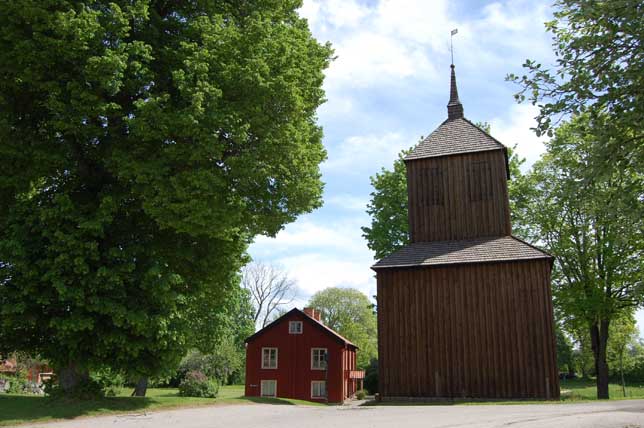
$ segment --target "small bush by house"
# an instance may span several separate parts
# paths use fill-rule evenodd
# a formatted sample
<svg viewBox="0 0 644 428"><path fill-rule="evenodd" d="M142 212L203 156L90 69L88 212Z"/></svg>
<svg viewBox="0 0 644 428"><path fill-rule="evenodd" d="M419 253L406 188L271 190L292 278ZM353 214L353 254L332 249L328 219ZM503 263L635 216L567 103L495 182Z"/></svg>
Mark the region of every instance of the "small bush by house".
<svg viewBox="0 0 644 428"><path fill-rule="evenodd" d="M187 373L179 386L179 395L186 397L194 397L215 398L219 391L219 384L215 379L210 379L200 371L191 371Z"/></svg>

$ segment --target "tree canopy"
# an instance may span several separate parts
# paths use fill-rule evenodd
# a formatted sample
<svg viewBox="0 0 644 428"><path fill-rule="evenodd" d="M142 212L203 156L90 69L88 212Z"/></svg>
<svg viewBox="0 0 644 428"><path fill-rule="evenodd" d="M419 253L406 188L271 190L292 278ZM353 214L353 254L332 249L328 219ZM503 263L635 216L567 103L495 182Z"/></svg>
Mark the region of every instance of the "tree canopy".
<svg viewBox="0 0 644 428"><path fill-rule="evenodd" d="M377 323L376 316L373 310L373 305L365 294L356 289L335 287L331 287L315 293L307 305L321 312L321 320L326 325L351 341L359 347L359 351L357 355L357 367L366 368L372 359L377 357Z"/></svg>
<svg viewBox="0 0 644 428"><path fill-rule="evenodd" d="M0 22L0 340L3 347L38 352L50 359L61 373L102 365L150 376L176 364L190 342L191 311L198 303L217 310L222 300L202 297L229 293L237 284L234 278L243 263L246 245L257 234L273 235L298 215L320 206L322 189L319 166L325 155L315 111L323 101L323 71L330 61L331 48L318 44L297 12L300 0L271 0L190 2L122 1L25 1L4 2Z"/></svg>
<svg viewBox="0 0 644 428"><path fill-rule="evenodd" d="M371 225L362 227L363 235L366 239L369 249L375 252L375 259L381 259L401 248L409 242L408 205L406 169L404 159L410 150L403 150L398 156L391 170L382 168L380 172L370 178L373 189L370 202L367 206L367 213L371 218Z"/></svg>
<svg viewBox="0 0 644 428"><path fill-rule="evenodd" d="M524 181L524 193L529 194L522 222L526 225L531 242L540 243L556 258L553 278L555 305L560 317L569 324L582 326L589 331L598 379L598 397L608 398L608 369L606 355L608 345L610 322L627 314L644 303L644 272L641 261L644 254L644 221L640 215L641 205L641 190L638 185L642 180L642 174L622 169L611 169L609 174L597 175L587 167L591 159L595 157L599 144L587 117L582 115L558 127L553 139L546 144L547 152L535 165Z"/></svg>
<svg viewBox="0 0 644 428"><path fill-rule="evenodd" d="M519 102L527 101L539 106L537 134L547 133L552 136L558 123L567 116L585 113L591 123L597 118L601 120L601 126L593 125L602 143L601 160L609 159L622 167L629 165L644 167L644 133L640 124L644 122L644 59L644 4L638 0L599 1L595 0L556 0L555 4L554 19L546 23L546 29L553 34L553 47L556 58L556 65L552 70L533 60L526 60L523 66L528 74L521 76L509 74L508 79L521 85L522 89L515 96ZM598 170L608 166L604 161L594 165ZM625 133L629 134L627 138L618 139L612 138ZM608 120L601 119L605 115Z"/></svg>

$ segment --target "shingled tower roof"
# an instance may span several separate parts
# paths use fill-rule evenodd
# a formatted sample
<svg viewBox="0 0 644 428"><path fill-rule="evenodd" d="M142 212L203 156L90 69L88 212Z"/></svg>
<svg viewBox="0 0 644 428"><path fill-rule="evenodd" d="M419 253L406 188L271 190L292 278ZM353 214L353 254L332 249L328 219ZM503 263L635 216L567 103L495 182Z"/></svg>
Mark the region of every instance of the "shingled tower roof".
<svg viewBox="0 0 644 428"><path fill-rule="evenodd" d="M507 150L504 145L464 117L463 106L459 99L455 74L455 68L452 63L451 68L450 97L447 107L449 117L433 132L416 146L412 152L405 157L406 161L411 160L493 150Z"/></svg>

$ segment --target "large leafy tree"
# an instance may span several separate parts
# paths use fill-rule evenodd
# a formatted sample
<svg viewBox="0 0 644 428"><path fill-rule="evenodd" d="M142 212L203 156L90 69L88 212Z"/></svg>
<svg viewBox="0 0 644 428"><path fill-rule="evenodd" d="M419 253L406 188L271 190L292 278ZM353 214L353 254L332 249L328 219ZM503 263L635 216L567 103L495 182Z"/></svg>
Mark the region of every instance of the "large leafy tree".
<svg viewBox="0 0 644 428"><path fill-rule="evenodd" d="M72 389L92 366L108 366L146 377L175 366L189 343L194 320L189 317L198 303L216 309L221 299L202 298L227 293L242 262L246 245L256 234L275 234L285 223L319 205L322 189L318 164L326 157L314 111L323 101L323 70L330 60L331 48L317 44L297 12L300 0L271 0L180 2L144 0L122 1L3 1L0 22L0 346L40 353L54 363L63 387Z"/></svg>
<svg viewBox="0 0 644 428"><path fill-rule="evenodd" d="M377 358L377 322L372 303L365 294L356 289L336 287L331 287L315 293L310 300L307 306L317 309L321 312L321 320L329 327L356 344L359 348L357 359L357 367L366 368L370 363L372 359Z"/></svg>
<svg viewBox="0 0 644 428"><path fill-rule="evenodd" d="M636 166L640 168L644 165L644 134L641 124L644 120L644 55L644 4L639 0L555 0L554 20L546 23L546 29L553 34L553 48L556 55L556 66L550 69L533 60L528 60L523 64L527 74L520 76L509 74L508 79L516 82L523 87L515 96L519 102L528 101L539 106L537 134L546 133L551 135L561 119L571 114L585 113L591 122L597 119L601 120L601 126L596 126L595 134L599 136L600 145L597 151L601 159L609 159L618 167ZM598 172L609 167L610 163L601 162L590 165ZM628 131L628 138L615 138Z"/></svg>
<svg viewBox="0 0 644 428"><path fill-rule="evenodd" d="M590 337L597 377L598 398L608 398L608 374L607 351L611 323L631 312L644 302L644 272L641 261L644 251L644 221L641 216L643 174L626 169L613 169L601 175L596 175L588 167L599 145L586 116L581 116L559 127L554 137L547 145L547 153L537 162L525 181L526 191L531 193L523 221L529 226L532 241L542 243L555 258L555 271L553 276L555 304L560 317L574 329L585 329Z"/></svg>

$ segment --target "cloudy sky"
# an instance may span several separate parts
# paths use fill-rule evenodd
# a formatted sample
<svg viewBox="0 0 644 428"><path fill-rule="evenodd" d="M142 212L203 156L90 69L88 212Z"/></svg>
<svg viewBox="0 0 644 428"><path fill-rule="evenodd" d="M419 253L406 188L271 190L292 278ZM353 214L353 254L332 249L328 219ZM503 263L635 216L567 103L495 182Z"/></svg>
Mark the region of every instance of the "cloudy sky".
<svg viewBox="0 0 644 428"><path fill-rule="evenodd" d="M305 0L300 14L307 19L314 36L321 42L331 42L337 57L326 73L325 89L328 101L318 110L319 122L324 128L324 141L329 158L321 167L325 184L324 207L289 224L276 238L259 237L250 249L253 259L278 264L299 284L299 307L315 292L330 286L356 287L371 297L375 292L375 278L369 267L374 263L373 253L367 248L360 227L370 223L365 211L371 190L369 178L382 168L390 168L401 150L415 145L421 136L429 135L446 117L446 106L449 94L450 30L457 28L459 33L454 37L454 60L460 97L467 119L490 123L493 136L508 146L517 145L519 154L527 159L526 167L530 166L544 150L543 144L530 129L535 123L536 109L529 105L517 105L512 96L518 88L504 79L507 73L522 73L521 65L528 57L549 65L554 64L550 36L545 32L543 23L551 18L550 2L521 0L490 1L478 0ZM640 312L640 326L644 320Z"/></svg>

